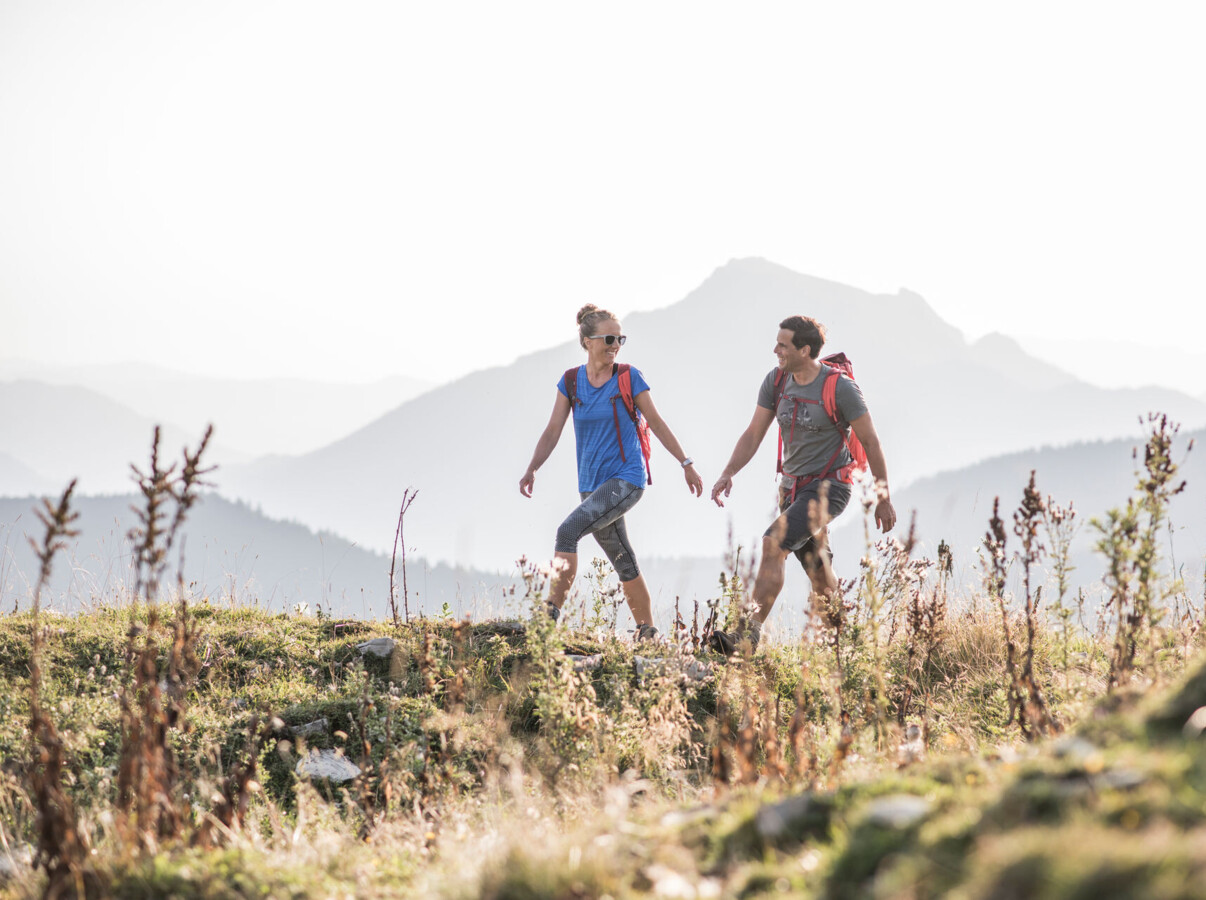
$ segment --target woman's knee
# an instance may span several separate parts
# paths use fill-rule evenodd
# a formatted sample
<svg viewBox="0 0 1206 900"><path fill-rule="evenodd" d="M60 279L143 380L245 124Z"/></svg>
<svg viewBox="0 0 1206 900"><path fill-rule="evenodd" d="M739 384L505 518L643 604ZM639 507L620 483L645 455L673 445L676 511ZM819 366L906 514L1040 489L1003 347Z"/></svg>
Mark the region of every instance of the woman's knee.
<svg viewBox="0 0 1206 900"><path fill-rule="evenodd" d="M578 543L581 537L579 531L572 521L567 520L558 528L555 541L555 551L565 553L576 553L578 548Z"/></svg>
<svg viewBox="0 0 1206 900"><path fill-rule="evenodd" d="M621 582L632 581L640 576L640 571L631 547L625 537L614 525L595 534L596 539L613 566Z"/></svg>

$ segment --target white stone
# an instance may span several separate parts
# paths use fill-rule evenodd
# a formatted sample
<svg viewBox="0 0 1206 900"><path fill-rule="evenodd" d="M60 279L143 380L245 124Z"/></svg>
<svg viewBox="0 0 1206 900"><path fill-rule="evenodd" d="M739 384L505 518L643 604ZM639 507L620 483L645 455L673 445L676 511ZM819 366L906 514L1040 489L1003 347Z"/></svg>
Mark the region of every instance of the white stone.
<svg viewBox="0 0 1206 900"><path fill-rule="evenodd" d="M0 847L0 884L17 877L32 867L33 852L31 846L27 844L18 844L12 848L11 854Z"/></svg>
<svg viewBox="0 0 1206 900"><path fill-rule="evenodd" d="M886 828L905 829L918 822L929 813L931 806L930 802L922 797L906 794L899 794L878 798L870 803L867 814L868 821Z"/></svg>
<svg viewBox="0 0 1206 900"><path fill-rule="evenodd" d="M1197 709L1187 720L1183 728L1183 732L1186 737L1195 738L1199 736L1206 728L1206 705Z"/></svg>
<svg viewBox="0 0 1206 900"><path fill-rule="evenodd" d="M806 818L811 811L812 801L808 794L788 798L776 804L761 807L756 813L754 819L755 829L764 840L775 841L786 833L792 824Z"/></svg>
<svg viewBox="0 0 1206 900"><path fill-rule="evenodd" d="M360 775L362 770L336 750L312 750L310 754L299 761L296 768L298 774L312 778L325 778L334 783L341 783L349 781Z"/></svg>

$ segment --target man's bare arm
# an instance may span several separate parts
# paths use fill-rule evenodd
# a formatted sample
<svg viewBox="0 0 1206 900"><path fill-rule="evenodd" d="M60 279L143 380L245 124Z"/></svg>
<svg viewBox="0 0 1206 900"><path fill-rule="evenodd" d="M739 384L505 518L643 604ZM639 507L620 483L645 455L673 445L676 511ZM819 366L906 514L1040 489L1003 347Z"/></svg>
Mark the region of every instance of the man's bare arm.
<svg viewBox="0 0 1206 900"><path fill-rule="evenodd" d="M891 531L896 522L896 513L891 502L885 456L869 412L849 423L865 449L870 470L875 479L878 498L875 510L875 521L883 532Z"/></svg>
<svg viewBox="0 0 1206 900"><path fill-rule="evenodd" d="M728 463L723 470L720 477L712 489L711 497L718 506L725 506L720 496L728 497L732 487L732 478L738 472L752 459L774 419L774 411L758 405L749 425L738 439Z"/></svg>

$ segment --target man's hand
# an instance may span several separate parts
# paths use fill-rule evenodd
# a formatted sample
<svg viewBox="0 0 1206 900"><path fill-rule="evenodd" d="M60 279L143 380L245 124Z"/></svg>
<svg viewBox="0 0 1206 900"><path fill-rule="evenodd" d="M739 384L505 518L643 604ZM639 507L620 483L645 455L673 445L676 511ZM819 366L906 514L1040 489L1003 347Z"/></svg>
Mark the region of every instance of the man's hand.
<svg viewBox="0 0 1206 900"><path fill-rule="evenodd" d="M531 498L534 485L534 471L528 470L519 482L519 488L522 495Z"/></svg>
<svg viewBox="0 0 1206 900"><path fill-rule="evenodd" d="M879 500L875 509L875 519L876 523L881 529L885 533L891 530L894 526L896 522L896 513L890 499L885 497Z"/></svg>
<svg viewBox="0 0 1206 900"><path fill-rule="evenodd" d="M725 506L721 496L722 495L727 498L730 494L732 486L732 477L723 474L713 487L711 494L711 499L720 507Z"/></svg>
<svg viewBox="0 0 1206 900"><path fill-rule="evenodd" d="M703 484L702 479L692 463L684 468L684 474L689 490L693 495L701 497L703 490Z"/></svg>

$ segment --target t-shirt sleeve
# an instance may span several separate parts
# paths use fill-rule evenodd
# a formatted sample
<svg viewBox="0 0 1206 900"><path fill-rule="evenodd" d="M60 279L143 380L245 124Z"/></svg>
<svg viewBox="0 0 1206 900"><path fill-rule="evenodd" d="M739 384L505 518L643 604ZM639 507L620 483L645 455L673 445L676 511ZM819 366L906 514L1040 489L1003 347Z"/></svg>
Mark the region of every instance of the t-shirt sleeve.
<svg viewBox="0 0 1206 900"><path fill-rule="evenodd" d="M643 374L636 367L630 367L630 373L632 388L633 399L644 392L651 389L645 380Z"/></svg>
<svg viewBox="0 0 1206 900"><path fill-rule="evenodd" d="M557 383L557 387L560 393L568 399L568 392L566 386L565 372L563 373Z"/></svg>
<svg viewBox="0 0 1206 900"><path fill-rule="evenodd" d="M761 385L758 393L757 402L757 406L774 411L775 387L775 375L777 370L772 370L764 379Z"/></svg>
<svg viewBox="0 0 1206 900"><path fill-rule="evenodd" d="M836 391L836 400L839 414L845 422L851 422L863 416L869 411L861 389L857 383L845 376L839 376Z"/></svg>

